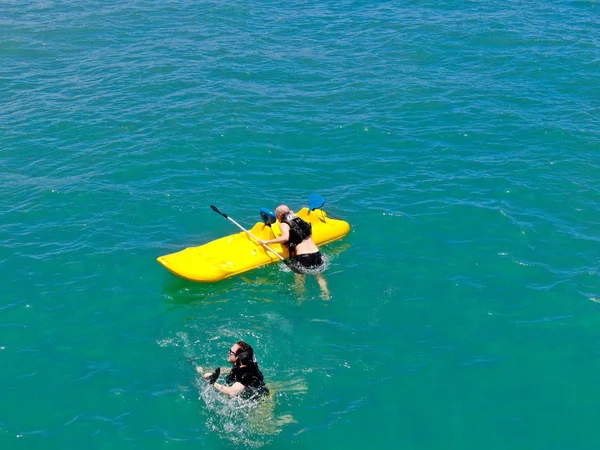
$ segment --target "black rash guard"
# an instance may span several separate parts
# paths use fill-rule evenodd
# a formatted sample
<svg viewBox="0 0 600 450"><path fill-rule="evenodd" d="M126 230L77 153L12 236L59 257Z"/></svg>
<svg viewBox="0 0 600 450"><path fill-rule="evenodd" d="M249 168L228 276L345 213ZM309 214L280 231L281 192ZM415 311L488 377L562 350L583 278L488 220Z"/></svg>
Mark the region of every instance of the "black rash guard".
<svg viewBox="0 0 600 450"><path fill-rule="evenodd" d="M269 395L269 390L264 382L264 378L257 365L253 363L247 363L249 364L243 367L234 367L227 376L226 381L232 384L236 382L243 384L246 387L240 392L239 397L246 399L257 399L260 397Z"/></svg>

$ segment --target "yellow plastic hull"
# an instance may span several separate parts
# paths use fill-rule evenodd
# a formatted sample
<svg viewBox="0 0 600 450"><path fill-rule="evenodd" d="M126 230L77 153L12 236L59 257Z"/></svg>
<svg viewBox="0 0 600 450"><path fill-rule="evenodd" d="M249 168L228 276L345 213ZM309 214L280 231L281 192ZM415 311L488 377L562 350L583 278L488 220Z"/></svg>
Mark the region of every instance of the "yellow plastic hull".
<svg viewBox="0 0 600 450"><path fill-rule="evenodd" d="M281 261L278 257L257 243L246 233L242 231L216 240L200 246L187 248L178 252L162 256L157 259L161 264L176 275L191 280L201 282L216 282L273 262ZM322 245L344 237L350 230L349 224L342 220L328 218L324 211L317 209L309 213L308 208L304 208L296 214L306 221L312 224L313 239L317 245ZM259 239L266 240L280 236L279 221L270 227L259 222L249 231ZM285 258L289 256L287 249L284 245L271 243L270 247Z"/></svg>

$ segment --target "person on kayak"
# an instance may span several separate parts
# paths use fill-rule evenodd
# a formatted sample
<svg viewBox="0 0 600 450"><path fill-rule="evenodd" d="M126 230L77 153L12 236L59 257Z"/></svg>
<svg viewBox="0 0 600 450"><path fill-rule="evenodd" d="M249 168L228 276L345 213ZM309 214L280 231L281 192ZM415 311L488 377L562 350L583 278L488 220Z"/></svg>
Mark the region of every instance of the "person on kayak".
<svg viewBox="0 0 600 450"><path fill-rule="evenodd" d="M269 390L264 382L264 378L258 366L252 347L244 341L238 341L229 351L228 361L232 366L225 380L228 385L222 384L216 382L220 374L220 367L213 372L204 373L203 376L217 391L230 397L234 397L238 396L244 399L255 400L270 394ZM197 372L202 375L203 369L200 367L196 367Z"/></svg>
<svg viewBox="0 0 600 450"><path fill-rule="evenodd" d="M314 274L321 289L323 299L328 300L330 295L325 278L321 274L325 266L320 250L312 238L312 225L295 215L287 205L281 205L276 208L276 216L280 224L281 235L275 239L261 241L262 244L280 243L288 246L291 258L300 272ZM304 279L302 274L296 274L296 284L302 291L304 286Z"/></svg>

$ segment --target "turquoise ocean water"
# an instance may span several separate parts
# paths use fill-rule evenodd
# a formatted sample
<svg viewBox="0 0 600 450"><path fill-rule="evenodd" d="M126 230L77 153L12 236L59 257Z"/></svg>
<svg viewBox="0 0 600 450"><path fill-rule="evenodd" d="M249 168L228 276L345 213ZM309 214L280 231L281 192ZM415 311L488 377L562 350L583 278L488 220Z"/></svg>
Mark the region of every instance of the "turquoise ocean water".
<svg viewBox="0 0 600 450"><path fill-rule="evenodd" d="M597 421L600 398L600 187L600 10L597 1L457 1L425 2L289 1L40 1L0 1L0 393L0 449L384 448L421 449L596 449L600 443ZM315 191L327 198L326 210L352 224L348 237L325 247L332 301L322 301L315 279L308 279L304 295L293 289L293 275L275 264L211 285L177 279L156 262L156 257L237 232L234 226L208 208L213 203L246 227L259 220L258 210L284 202L298 210ZM225 366L229 346L239 338L251 342L274 394L271 409L258 413L222 400L198 379L188 358L205 367Z"/></svg>

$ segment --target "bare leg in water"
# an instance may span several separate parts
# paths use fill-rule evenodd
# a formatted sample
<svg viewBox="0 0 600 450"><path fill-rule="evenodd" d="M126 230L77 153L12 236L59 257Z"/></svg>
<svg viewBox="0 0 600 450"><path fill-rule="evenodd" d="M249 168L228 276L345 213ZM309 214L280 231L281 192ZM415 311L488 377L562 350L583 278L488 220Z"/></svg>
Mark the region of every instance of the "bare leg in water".
<svg viewBox="0 0 600 450"><path fill-rule="evenodd" d="M296 273L295 276L295 286L296 292L298 295L302 295L304 293L305 289L305 275Z"/></svg>
<svg viewBox="0 0 600 450"><path fill-rule="evenodd" d="M330 300L331 296L325 279L321 273L319 273L315 275L315 276L320 287L321 291L321 298L326 301Z"/></svg>
<svg viewBox="0 0 600 450"><path fill-rule="evenodd" d="M330 300L331 296L325 279L321 273L315 274L315 277L321 290L321 298L324 300ZM295 274L295 288L298 295L302 295L305 291L305 275L301 274Z"/></svg>

